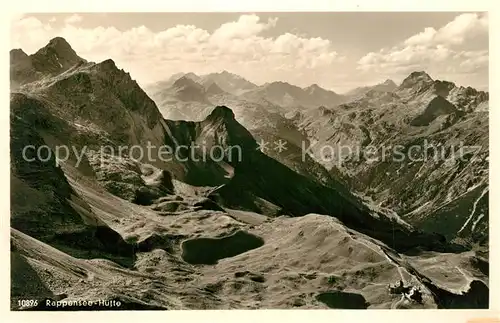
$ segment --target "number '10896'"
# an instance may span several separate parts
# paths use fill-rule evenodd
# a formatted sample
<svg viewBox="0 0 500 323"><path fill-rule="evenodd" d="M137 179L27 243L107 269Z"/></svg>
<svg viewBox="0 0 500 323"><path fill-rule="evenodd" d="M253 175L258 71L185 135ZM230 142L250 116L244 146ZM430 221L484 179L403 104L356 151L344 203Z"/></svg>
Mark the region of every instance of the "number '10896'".
<svg viewBox="0 0 500 323"><path fill-rule="evenodd" d="M37 306L38 304L38 300L18 300L18 305L22 307L26 307Z"/></svg>

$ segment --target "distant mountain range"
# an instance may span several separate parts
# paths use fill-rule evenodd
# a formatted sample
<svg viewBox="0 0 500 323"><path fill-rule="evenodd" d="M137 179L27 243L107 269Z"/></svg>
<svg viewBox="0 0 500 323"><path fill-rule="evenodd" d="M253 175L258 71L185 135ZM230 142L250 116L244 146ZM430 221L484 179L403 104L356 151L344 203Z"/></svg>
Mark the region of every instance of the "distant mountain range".
<svg viewBox="0 0 500 323"><path fill-rule="evenodd" d="M219 73L215 73L199 76L191 72L175 74L165 81L158 82L145 89L153 96L161 95L161 93L169 90L178 79L187 78L201 85L207 90L210 86L214 84L224 92L241 98L250 101L258 101L264 99L272 103L285 108L305 108L316 107L320 105L332 106L344 101L344 97L332 91L326 90L316 84L303 88L284 82L277 82L267 83L261 86L256 85L237 75L224 71ZM210 90L211 94L223 94L219 89L215 92Z"/></svg>
<svg viewBox="0 0 500 323"><path fill-rule="evenodd" d="M46 310L45 300L118 299L125 309L360 308L487 308L489 279L488 250L488 93L433 79L424 72L413 72L398 87L389 81L354 91L352 99L314 85L302 88L279 81L258 86L234 74L223 72L199 76L192 73L175 75L144 90L110 59L95 64L80 58L63 38L56 38L30 57L19 49L11 51L10 145L11 163L11 308L18 310L20 298L40 300L34 310ZM464 159L428 160L353 160L345 153L326 157L322 147L342 144L351 148L402 146L405 153L413 146L422 145L424 139L441 148L447 157L459 142L481 147L478 151L466 152ZM391 293L387 286L399 280L422 291L420 303ZM48 163L36 158L36 150L25 151L24 147L47 145L52 153ZM63 144L76 153L66 160L54 155ZM175 158L155 159L166 146L181 154ZM131 150L118 154L124 146L149 152L138 159ZM218 148L221 158L204 158L211 149ZM235 158L231 154L233 147L240 147L241 157Z"/></svg>
<svg viewBox="0 0 500 323"><path fill-rule="evenodd" d="M344 94L344 96L346 96L350 98L350 99L354 99L362 96L371 91L387 92L391 92L395 90L397 88L397 84L393 81L389 79L388 79L383 82L372 86L365 86L356 88L349 91Z"/></svg>

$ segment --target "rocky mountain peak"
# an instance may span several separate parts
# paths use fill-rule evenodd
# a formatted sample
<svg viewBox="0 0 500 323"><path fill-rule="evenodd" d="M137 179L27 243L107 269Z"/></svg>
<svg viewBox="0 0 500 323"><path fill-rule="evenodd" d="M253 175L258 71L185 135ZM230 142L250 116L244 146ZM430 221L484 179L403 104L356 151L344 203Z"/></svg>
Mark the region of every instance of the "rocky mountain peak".
<svg viewBox="0 0 500 323"><path fill-rule="evenodd" d="M71 45L62 37L56 37L52 39L51 39L46 47L51 47L61 51L67 51L72 50Z"/></svg>
<svg viewBox="0 0 500 323"><path fill-rule="evenodd" d="M318 84L313 84L304 89L308 92L311 93L312 93L323 90L325 89L321 88Z"/></svg>
<svg viewBox="0 0 500 323"><path fill-rule="evenodd" d="M85 60L79 57L67 41L61 37L58 37L51 39L47 45L39 50L31 56L35 69L43 73L48 73L52 74L59 73L68 69L78 63Z"/></svg>
<svg viewBox="0 0 500 323"><path fill-rule="evenodd" d="M184 76L181 77L174 82L173 87L178 88L190 88L188 87L198 88L201 86L185 74Z"/></svg>
<svg viewBox="0 0 500 323"><path fill-rule="evenodd" d="M120 77L122 76L126 76L130 77L128 73L126 73L118 68L115 63L112 59L107 59L97 64L95 64L94 69L98 71L100 73L104 73L111 76L111 75Z"/></svg>
<svg viewBox="0 0 500 323"><path fill-rule="evenodd" d="M185 74L179 77L179 78L184 77L188 78L196 82L199 80L200 80L200 76L199 76L196 74L192 72L189 72Z"/></svg>
<svg viewBox="0 0 500 323"><path fill-rule="evenodd" d="M414 71L401 83L403 84L407 83L422 82L430 82L434 81L432 79L426 72L422 71Z"/></svg>
<svg viewBox="0 0 500 323"><path fill-rule="evenodd" d="M128 91L137 90L138 87L142 91L135 80L133 80L129 72L119 68L116 64L112 59L107 59L103 61L92 66L91 69L99 74L101 78L105 79L108 82L110 82L116 86L119 84L126 87L122 90ZM82 64L80 62L77 66Z"/></svg>
<svg viewBox="0 0 500 323"><path fill-rule="evenodd" d="M193 80L187 76L183 76L174 82L171 89L174 91L176 97L182 101L186 101L207 102L206 91L204 87L200 84Z"/></svg>
<svg viewBox="0 0 500 323"><path fill-rule="evenodd" d="M428 80L432 81L432 78L424 71L414 71L407 77L410 78L415 78Z"/></svg>
<svg viewBox="0 0 500 323"><path fill-rule="evenodd" d="M216 82L212 81L205 85L206 89L206 93L210 95L222 94L224 92L219 86Z"/></svg>
<svg viewBox="0 0 500 323"><path fill-rule="evenodd" d="M415 88L418 92L423 87L427 86L433 82L433 80L426 72L422 71L414 71L416 72L412 72L409 76L404 79L399 88L402 89Z"/></svg>
<svg viewBox="0 0 500 323"><path fill-rule="evenodd" d="M56 55L59 59L63 58L66 60L72 60L76 61L81 59L76 53L68 42L64 38L60 37L56 37L51 39L47 45L36 52L34 56Z"/></svg>
<svg viewBox="0 0 500 323"><path fill-rule="evenodd" d="M219 120L234 121L235 117L234 113L231 109L226 106L217 106L210 114L206 119L212 121Z"/></svg>
<svg viewBox="0 0 500 323"><path fill-rule="evenodd" d="M235 119L235 115L231 109L223 105L219 105L214 108L211 113L192 130L192 134L196 134L196 141L203 142L208 146L213 145L218 145L225 148L235 145L239 146L241 149L253 152L257 144L251 133Z"/></svg>
<svg viewBox="0 0 500 323"><path fill-rule="evenodd" d="M219 75L227 77L238 77L239 79L239 76L227 71L228 70L223 70L222 72L218 73Z"/></svg>
<svg viewBox="0 0 500 323"><path fill-rule="evenodd" d="M451 90L454 88L455 88L455 84L451 82L447 81L436 80L433 84L433 87L435 94L446 98Z"/></svg>
<svg viewBox="0 0 500 323"><path fill-rule="evenodd" d="M23 73L26 73L30 69L32 68L32 64L30 56L29 56L21 49L14 49L10 51L10 62L11 78L13 73L14 74L21 75L21 78L24 78L26 75L23 76ZM14 78L16 78L15 75Z"/></svg>
<svg viewBox="0 0 500 323"><path fill-rule="evenodd" d="M98 64L102 67L108 69L113 69L117 68L116 64L115 63L112 59L107 59Z"/></svg>
<svg viewBox="0 0 500 323"><path fill-rule="evenodd" d="M386 79L385 81L381 83L381 85L388 86L393 86L394 88L398 86L396 84L393 80L389 79Z"/></svg>
<svg viewBox="0 0 500 323"><path fill-rule="evenodd" d="M12 49L10 52L10 58L11 62L15 62L19 60L29 59L29 57L23 50L19 48L20 49Z"/></svg>
<svg viewBox="0 0 500 323"><path fill-rule="evenodd" d="M294 85L292 85L286 82L280 81L273 81L275 82L267 83L264 86L269 89L275 91L281 91L285 92L288 90L303 90L298 87Z"/></svg>
<svg viewBox="0 0 500 323"><path fill-rule="evenodd" d="M257 87L256 85L250 82L244 78L240 76L224 70L222 71L216 72L204 75L200 77L200 83L206 86L209 81L213 81L225 92L226 92L238 95L247 90L253 89Z"/></svg>

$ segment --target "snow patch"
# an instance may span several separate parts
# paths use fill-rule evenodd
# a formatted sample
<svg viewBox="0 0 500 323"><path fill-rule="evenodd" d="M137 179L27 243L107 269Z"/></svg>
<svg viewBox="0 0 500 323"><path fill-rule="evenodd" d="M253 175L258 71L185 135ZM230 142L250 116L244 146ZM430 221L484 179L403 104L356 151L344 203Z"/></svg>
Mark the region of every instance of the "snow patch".
<svg viewBox="0 0 500 323"><path fill-rule="evenodd" d="M489 189L487 186L482 192L478 199L474 202L472 211L469 217L462 227L458 232L459 233L464 230L471 220L476 210L477 206L477 205L479 202L488 191Z"/></svg>

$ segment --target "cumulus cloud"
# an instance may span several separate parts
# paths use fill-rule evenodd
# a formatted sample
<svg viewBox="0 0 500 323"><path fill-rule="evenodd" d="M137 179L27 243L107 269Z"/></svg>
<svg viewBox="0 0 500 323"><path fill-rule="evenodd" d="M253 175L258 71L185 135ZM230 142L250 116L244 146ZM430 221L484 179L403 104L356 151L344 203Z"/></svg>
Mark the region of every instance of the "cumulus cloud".
<svg viewBox="0 0 500 323"><path fill-rule="evenodd" d="M481 14L472 13L468 14L463 14L458 16L452 21L439 30L435 37L437 42L453 44L462 44L465 40L473 38L483 34L488 33L489 20L487 14Z"/></svg>
<svg viewBox="0 0 500 323"><path fill-rule="evenodd" d="M82 21L83 19L83 17L77 14L74 14L65 19L65 23L68 24L76 24Z"/></svg>
<svg viewBox="0 0 500 323"><path fill-rule="evenodd" d="M241 15L237 21L222 24L213 34L212 36L214 40L244 39L248 37L252 37L255 36L263 31L276 25L277 19L269 19L267 23L261 23L260 18L256 15Z"/></svg>
<svg viewBox="0 0 500 323"><path fill-rule="evenodd" d="M370 52L358 60L358 69L365 72L378 73L387 73L395 75L402 75L414 70L425 70L442 78L448 76L453 79L458 75L477 73L476 77L483 77L482 83L487 83L488 54L488 18L487 14L468 13L459 15L450 22L437 30L431 27L426 28L421 32L412 36L391 48L384 48L377 52ZM470 49L472 43L476 48ZM465 83L466 79L462 77Z"/></svg>
<svg viewBox="0 0 500 323"><path fill-rule="evenodd" d="M364 85L378 82L388 78L400 80L415 70L425 70L433 76L466 85L487 85L488 49L488 16L484 14L462 14L440 28L429 27L391 47L385 48L356 57L344 51L342 44L334 44L328 39L310 36L292 30L272 36L268 36L280 22L273 18L265 20L255 14L247 14L221 24L212 32L195 25L178 25L164 30L154 31L145 26L136 26L127 30L120 30L111 26L86 27L80 23L83 17L76 15L69 16L62 25L53 21L43 22L31 16L20 16L11 26L11 40L13 48L21 48L29 54L46 45L51 38L58 36L64 37L81 57L96 62L111 58L122 68L128 71L139 83L144 84L166 79L174 73L191 71L200 74L229 70L257 83L261 83L282 80L301 86L307 86L314 83L335 90L348 90L347 87Z"/></svg>
<svg viewBox="0 0 500 323"><path fill-rule="evenodd" d="M32 52L36 51L47 43L48 35L52 34L54 31L50 24L44 24L39 20L33 17L22 17L20 20L14 21L11 25L11 43L14 48L22 48L27 51ZM19 31L29 33L29 35L22 35L17 32Z"/></svg>
<svg viewBox="0 0 500 323"><path fill-rule="evenodd" d="M262 21L260 17L252 14L240 16L237 20L221 24L216 30L210 32L193 25L179 25L165 30L154 32L143 25L121 31L113 27L84 28L75 24L80 18L73 16L67 19L65 25L56 29L32 17L20 19L15 25L12 32L15 43L29 53L43 46L53 37L62 36L68 41L79 55L89 60L96 61L112 58L120 67L130 71L132 76L142 83L152 82L164 79L175 73L191 71L198 73L207 73L225 70L231 71L259 83L277 80L286 80L293 83L308 85L319 80L306 80L299 72L306 72L312 75L323 75L327 81L335 70L335 63L341 62L343 57L338 54L329 40L320 38L307 38L293 34L287 33L274 37L263 37L263 32L274 27L279 23L277 19Z"/></svg>

